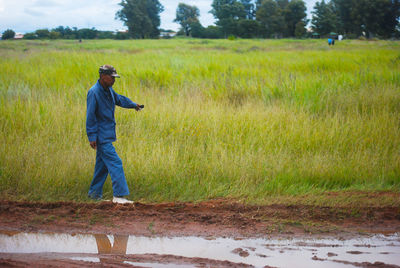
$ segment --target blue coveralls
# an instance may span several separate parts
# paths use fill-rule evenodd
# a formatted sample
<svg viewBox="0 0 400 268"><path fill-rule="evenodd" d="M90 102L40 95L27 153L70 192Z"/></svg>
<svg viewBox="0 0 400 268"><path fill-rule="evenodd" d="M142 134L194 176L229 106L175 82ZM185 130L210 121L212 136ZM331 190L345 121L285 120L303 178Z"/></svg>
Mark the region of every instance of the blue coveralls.
<svg viewBox="0 0 400 268"><path fill-rule="evenodd" d="M136 108L138 105L126 97L118 94L111 87L106 91L98 80L97 83L88 91L87 98L87 112L86 129L88 138L90 142L97 141L96 161L93 179L88 193L91 198L98 199L102 197L103 186L109 172L111 177L114 196L124 196L129 195L129 191L123 169L122 162L116 152L112 142L116 141L115 126L116 124L114 115L115 105L126 108Z"/></svg>

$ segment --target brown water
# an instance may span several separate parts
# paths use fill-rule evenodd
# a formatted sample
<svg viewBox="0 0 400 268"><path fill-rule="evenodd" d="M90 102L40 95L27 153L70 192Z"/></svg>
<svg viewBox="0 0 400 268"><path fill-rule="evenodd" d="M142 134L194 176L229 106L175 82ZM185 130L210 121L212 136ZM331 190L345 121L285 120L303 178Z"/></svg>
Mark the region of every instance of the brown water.
<svg viewBox="0 0 400 268"><path fill-rule="evenodd" d="M54 258L67 258L78 261L87 262L102 262L102 257L97 254L114 254L132 256L132 255L151 254L180 256L188 258L199 258L248 264L257 267L262 267L266 265L276 267L353 267L362 262L374 263L379 262L389 265L400 265L400 234L388 235L389 236L379 235L341 240L330 238L304 238L282 239L257 238L253 239L214 238L190 237L153 237L118 235L108 235L40 233L20 233L0 232L0 258L6 254L12 257L16 252L20 256L24 254L50 254ZM179 263L153 263L124 260L124 264L138 265L146 267L179 267Z"/></svg>

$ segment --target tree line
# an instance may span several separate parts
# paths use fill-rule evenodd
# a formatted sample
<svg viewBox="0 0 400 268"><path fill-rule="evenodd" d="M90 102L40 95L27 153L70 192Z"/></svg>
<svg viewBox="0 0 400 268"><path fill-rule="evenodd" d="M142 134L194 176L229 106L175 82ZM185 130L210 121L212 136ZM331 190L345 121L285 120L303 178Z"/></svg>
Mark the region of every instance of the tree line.
<svg viewBox="0 0 400 268"><path fill-rule="evenodd" d="M26 33L23 38L28 40L35 39L130 39L130 34L123 32L119 32L115 33L112 31L101 31L94 28L86 28L78 29L77 27L69 28L71 27L57 26L59 27L50 30L46 28L44 29L39 29L33 32ZM9 29L3 32L2 39L11 39L15 37L15 32Z"/></svg>
<svg viewBox="0 0 400 268"><path fill-rule="evenodd" d="M216 26L203 27L199 21L200 13L198 7L180 3L177 8L175 22L179 23L181 27L179 34L195 37L204 38L225 38L232 35L245 38L262 37L291 37L295 36L299 37L303 36L306 32L305 26L307 25L306 12L306 6L303 0L213 0L210 11L216 20ZM119 4L122 8L116 13L116 18L122 20L129 30L131 37L136 38L153 38L159 36L160 14L164 9L159 0L124 0Z"/></svg>
<svg viewBox="0 0 400 268"><path fill-rule="evenodd" d="M176 21L181 24L181 33L195 37L226 37L232 35L246 38L259 37L263 38L304 37L310 33L305 29L309 21L306 17L306 6L304 0L213 0L211 12L215 17L217 27L210 26L206 28L202 27L198 19L198 8L181 3L177 9ZM400 37L400 26L399 22L400 10L400 0L321 0L315 4L312 12L311 28L314 33L323 36L328 36L333 32L345 35L349 38L355 38L363 35L368 38L373 37L387 38Z"/></svg>
<svg viewBox="0 0 400 268"><path fill-rule="evenodd" d="M199 20L200 13L197 7L182 3L177 6L175 22L179 23L181 27L179 34L189 36L203 38L225 38L231 36L236 36L244 38L265 38L304 37L308 32L306 28L308 23L306 3L302 0L213 0L210 12L216 20L216 26L203 27ZM321 0L315 4L312 14L311 27L313 31L321 36L326 36L333 32L342 34L348 37L353 38L363 35L367 37L378 37L387 38L400 36L399 18L400 14L400 0ZM155 38L159 36L160 14L164 9L159 0L124 0L120 2L121 10L116 14L116 18L122 20L129 30L131 37L136 38Z"/></svg>
<svg viewBox="0 0 400 268"><path fill-rule="evenodd" d="M389 38L392 37L399 37L400 29L399 19L400 11L400 0L333 0L321 1L316 3L312 12L313 16L311 22L313 30L324 35L332 31L339 32L352 37L356 37L364 35L368 38L373 37Z"/></svg>
<svg viewBox="0 0 400 268"><path fill-rule="evenodd" d="M313 33L324 37L329 35L333 32L342 34L350 38L355 38L360 36L385 38L400 37L400 0L322 0L317 2L313 8L311 21L307 19L307 9L304 0L213 0L210 12L214 17L216 21L214 26L203 27L199 20L200 13L198 7L180 3L177 8L175 22L179 23L181 28L178 34L200 38L226 38L231 36L245 38L289 38L294 37L298 38L305 37L311 33L305 28L310 21ZM26 39L44 38L55 39L59 38L72 39L85 39L104 38L122 39L135 38L139 39L150 38L160 38L160 13L165 9L158 0L122 0L119 4L122 8L116 13L115 18L121 20L128 29L127 33L120 32L116 34L110 31L99 31L94 28L79 29L60 26L52 30L40 29L25 35ZM3 35L3 39L14 37L11 30L7 30Z"/></svg>

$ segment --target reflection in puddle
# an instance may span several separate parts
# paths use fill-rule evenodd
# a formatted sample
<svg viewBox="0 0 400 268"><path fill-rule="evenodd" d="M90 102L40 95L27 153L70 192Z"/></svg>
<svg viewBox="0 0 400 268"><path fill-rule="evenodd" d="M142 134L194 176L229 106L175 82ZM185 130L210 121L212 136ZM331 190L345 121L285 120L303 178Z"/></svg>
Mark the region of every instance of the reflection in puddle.
<svg viewBox="0 0 400 268"><path fill-rule="evenodd" d="M267 265L277 267L329 267L336 267L351 264L366 262L374 263L379 262L395 265L400 265L400 238L399 234L388 236L379 235L367 238L358 238L345 240L325 239L269 239L265 238L249 239L243 239L217 238L212 240L198 237L150 237L119 235L52 234L26 233L14 233L0 232L0 258L2 253L48 253L81 254L80 256L68 257L74 260L107 263L108 259L104 257L109 254L118 255L134 255L149 254L170 255L191 258L197 257L207 259L249 264L259 267ZM147 262L128 261L121 257L120 263L147 266ZM166 267L177 266L176 264L156 264L152 263L148 266ZM113 259L114 264L119 260Z"/></svg>
<svg viewBox="0 0 400 268"><path fill-rule="evenodd" d="M99 254L120 254L125 255L127 250L127 245L129 236L127 235L114 235L114 242L112 245L107 235L103 234L95 234L94 237L95 237L98 251ZM103 263L107 263L108 259L106 258L100 258L100 262ZM121 263L124 261L120 261ZM115 263L115 261L112 262Z"/></svg>

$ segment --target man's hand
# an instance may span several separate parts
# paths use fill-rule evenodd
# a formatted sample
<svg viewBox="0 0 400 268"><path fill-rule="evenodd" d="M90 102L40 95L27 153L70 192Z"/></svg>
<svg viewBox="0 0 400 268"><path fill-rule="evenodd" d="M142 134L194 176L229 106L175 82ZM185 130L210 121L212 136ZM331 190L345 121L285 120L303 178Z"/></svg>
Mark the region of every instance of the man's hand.
<svg viewBox="0 0 400 268"><path fill-rule="evenodd" d="M97 149L97 142L96 141L92 141L91 140L90 145L93 149Z"/></svg>
<svg viewBox="0 0 400 268"><path fill-rule="evenodd" d="M135 108L136 111L139 111L144 108L144 105L141 105L137 104L137 106Z"/></svg>

